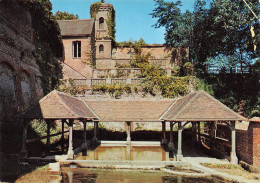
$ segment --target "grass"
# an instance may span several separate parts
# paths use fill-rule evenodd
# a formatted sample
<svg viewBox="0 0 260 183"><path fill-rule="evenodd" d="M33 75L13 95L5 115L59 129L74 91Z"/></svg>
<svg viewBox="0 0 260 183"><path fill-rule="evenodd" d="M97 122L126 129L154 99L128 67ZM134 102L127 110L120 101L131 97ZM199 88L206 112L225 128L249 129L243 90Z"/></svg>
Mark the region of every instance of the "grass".
<svg viewBox="0 0 260 183"><path fill-rule="evenodd" d="M202 163L200 164L206 167L214 169L220 172L229 174L230 175L236 176L240 176L249 180L249 181L253 181L260 180L260 174L255 173L251 173L245 170L240 166L239 165L225 164L218 164L206 163Z"/></svg>
<svg viewBox="0 0 260 183"><path fill-rule="evenodd" d="M213 168L228 169L237 169L244 170L241 166L237 165L229 164L220 164L206 163L201 163L201 165L202 165L209 168Z"/></svg>

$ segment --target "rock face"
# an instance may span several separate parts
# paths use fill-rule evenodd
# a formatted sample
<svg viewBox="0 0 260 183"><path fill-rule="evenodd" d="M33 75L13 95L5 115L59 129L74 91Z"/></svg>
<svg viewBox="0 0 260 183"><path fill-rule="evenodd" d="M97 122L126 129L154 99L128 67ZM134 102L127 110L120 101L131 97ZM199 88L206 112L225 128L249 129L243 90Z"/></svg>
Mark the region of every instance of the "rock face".
<svg viewBox="0 0 260 183"><path fill-rule="evenodd" d="M21 6L17 0L2 0L0 3L0 131L1 129L0 141L4 138L2 134L7 134L2 132L6 130L6 128L10 128L15 125L19 125L17 121L17 117L21 111L27 108L44 95L41 86L41 74L33 54L35 47L33 43L33 31L32 27L31 16L29 12Z"/></svg>

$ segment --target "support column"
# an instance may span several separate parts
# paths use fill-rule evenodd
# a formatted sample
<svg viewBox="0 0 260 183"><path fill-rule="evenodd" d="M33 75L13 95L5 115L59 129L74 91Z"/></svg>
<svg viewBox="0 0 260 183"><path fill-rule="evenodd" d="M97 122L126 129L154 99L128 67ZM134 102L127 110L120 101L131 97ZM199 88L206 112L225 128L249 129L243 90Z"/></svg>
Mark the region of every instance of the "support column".
<svg viewBox="0 0 260 183"><path fill-rule="evenodd" d="M127 124L127 144L130 145L131 143L131 122L126 122Z"/></svg>
<svg viewBox="0 0 260 183"><path fill-rule="evenodd" d="M83 122L84 128L83 138L82 151L82 156L87 156L87 146L86 131L86 122L85 118Z"/></svg>
<svg viewBox="0 0 260 183"><path fill-rule="evenodd" d="M74 159L73 143L73 124L74 120L73 119L69 119L69 146L67 155L67 159Z"/></svg>
<svg viewBox="0 0 260 183"><path fill-rule="evenodd" d="M51 120L47 119L46 121L47 125L47 138L46 145L47 147L46 152L47 156L50 152L50 126Z"/></svg>
<svg viewBox="0 0 260 183"><path fill-rule="evenodd" d="M237 122L233 121L231 123L231 129L230 127L231 131L231 140L232 140L231 144L232 148L231 149L231 153L230 157L232 165L233 164L238 164L238 159L236 155L236 134L235 123Z"/></svg>
<svg viewBox="0 0 260 183"><path fill-rule="evenodd" d="M26 158L28 157L28 153L26 148L27 132L28 123L30 123L26 120L23 120L22 124L23 126L23 132L22 143L22 147L20 153L20 157L22 158Z"/></svg>
<svg viewBox="0 0 260 183"><path fill-rule="evenodd" d="M210 126L210 130L209 128L210 132L209 130L210 140L210 146L211 152L214 148L214 146L216 131L215 125L216 123L215 122L211 122L209 126Z"/></svg>
<svg viewBox="0 0 260 183"><path fill-rule="evenodd" d="M167 144L166 131L166 121L162 121L161 124L162 122L162 142L160 142L164 145Z"/></svg>
<svg viewBox="0 0 260 183"><path fill-rule="evenodd" d="M98 139L97 140L98 126L98 121L94 121L94 137L92 139L92 144L96 144Z"/></svg>
<svg viewBox="0 0 260 183"><path fill-rule="evenodd" d="M64 148L65 150L64 146L65 142L64 133L64 123L67 121L64 119L62 119L62 130L61 143L62 153L64 153Z"/></svg>
<svg viewBox="0 0 260 183"><path fill-rule="evenodd" d="M192 122L192 152L195 148L196 144L196 135L197 137L196 132L196 125L195 127L196 123L194 122Z"/></svg>
<svg viewBox="0 0 260 183"><path fill-rule="evenodd" d="M199 144L198 142L199 146L201 143L201 138L200 127L200 123L202 122L198 122L198 140Z"/></svg>
<svg viewBox="0 0 260 183"><path fill-rule="evenodd" d="M170 141L168 146L170 151L174 150L173 136L173 123L171 120L170 125Z"/></svg>
<svg viewBox="0 0 260 183"><path fill-rule="evenodd" d="M178 143L177 156L176 154L177 161L181 161L182 157L183 159L182 150L182 131L183 129L182 122L178 122Z"/></svg>

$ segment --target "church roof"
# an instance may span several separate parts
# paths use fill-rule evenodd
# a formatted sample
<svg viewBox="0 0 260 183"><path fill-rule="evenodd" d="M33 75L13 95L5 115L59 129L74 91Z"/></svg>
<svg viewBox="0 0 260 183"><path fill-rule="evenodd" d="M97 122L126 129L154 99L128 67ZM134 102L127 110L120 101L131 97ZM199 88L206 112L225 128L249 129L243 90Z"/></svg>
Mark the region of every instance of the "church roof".
<svg viewBox="0 0 260 183"><path fill-rule="evenodd" d="M26 110L21 114L20 118L25 119L82 119L80 118L89 119L99 119L96 115L92 110L84 101L68 95L64 93L54 90L44 97L36 104Z"/></svg>
<svg viewBox="0 0 260 183"><path fill-rule="evenodd" d="M94 23L94 19L79 19L77 20L58 20L58 23L60 27L61 31L61 35L64 36L87 36L91 35L92 31L93 31Z"/></svg>
<svg viewBox="0 0 260 183"><path fill-rule="evenodd" d="M97 101L99 100L91 101L90 100L85 102L93 109L100 119L100 121L123 121L146 122L159 122L160 120L158 119L164 112L173 102L173 100L155 100L151 101L145 100L103 100Z"/></svg>
<svg viewBox="0 0 260 183"><path fill-rule="evenodd" d="M234 121L238 120L241 121L245 120L246 121L247 119L240 115L236 113L219 101L204 91L199 91L190 94L186 96L175 101L171 106L160 118L161 120L172 121Z"/></svg>

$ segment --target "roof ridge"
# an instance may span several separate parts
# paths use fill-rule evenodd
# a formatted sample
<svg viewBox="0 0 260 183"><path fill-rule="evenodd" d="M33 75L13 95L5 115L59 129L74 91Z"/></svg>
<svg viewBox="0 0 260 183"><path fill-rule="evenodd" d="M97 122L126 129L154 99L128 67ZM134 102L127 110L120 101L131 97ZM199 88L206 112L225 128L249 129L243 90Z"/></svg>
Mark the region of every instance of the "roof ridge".
<svg viewBox="0 0 260 183"><path fill-rule="evenodd" d="M95 20L92 18L88 18L90 19L80 19L66 20L56 20L59 21L72 21L70 22L75 21L82 21L91 20Z"/></svg>
<svg viewBox="0 0 260 183"><path fill-rule="evenodd" d="M87 103L85 100L81 100L85 103L83 104L86 104L93 114L97 116L96 117L100 120L101 119L94 111Z"/></svg>
<svg viewBox="0 0 260 183"><path fill-rule="evenodd" d="M175 115L175 119L176 118L180 115L183 110L187 108L188 105L189 107L189 104L193 101L199 96L200 92L194 92L196 93L195 96L194 96L184 105L185 106L181 108L183 109L179 110L179 112ZM183 98L187 97L192 94L193 94L193 92L191 93L188 95L187 95L184 97Z"/></svg>
<svg viewBox="0 0 260 183"><path fill-rule="evenodd" d="M162 117L171 109L178 99L174 101L173 102L169 107L168 107L166 111L165 110L161 116L160 114L160 118L159 116L158 120L162 120Z"/></svg>
<svg viewBox="0 0 260 183"><path fill-rule="evenodd" d="M209 94L206 92L202 90L198 91L201 93L205 93L207 96L211 98L216 102L222 105L222 107L223 107L234 114L234 115L239 117L247 121L248 121L248 119L241 115L237 113L221 102L214 97Z"/></svg>

